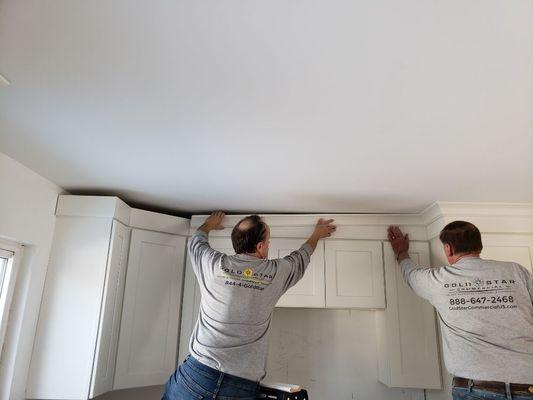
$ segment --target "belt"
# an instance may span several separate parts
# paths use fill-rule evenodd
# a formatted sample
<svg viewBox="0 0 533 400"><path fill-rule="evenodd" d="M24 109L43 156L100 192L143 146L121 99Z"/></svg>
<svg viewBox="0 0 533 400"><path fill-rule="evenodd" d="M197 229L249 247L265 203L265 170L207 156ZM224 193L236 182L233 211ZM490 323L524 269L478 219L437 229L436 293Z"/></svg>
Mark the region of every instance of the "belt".
<svg viewBox="0 0 533 400"><path fill-rule="evenodd" d="M506 392L506 383L504 382L493 381L471 380L464 378L458 377L454 377L453 382L453 387L470 388L468 387L505 394ZM533 384L520 384L510 383L510 389L512 394L526 394L533 395ZM469 382L473 382L470 387Z"/></svg>

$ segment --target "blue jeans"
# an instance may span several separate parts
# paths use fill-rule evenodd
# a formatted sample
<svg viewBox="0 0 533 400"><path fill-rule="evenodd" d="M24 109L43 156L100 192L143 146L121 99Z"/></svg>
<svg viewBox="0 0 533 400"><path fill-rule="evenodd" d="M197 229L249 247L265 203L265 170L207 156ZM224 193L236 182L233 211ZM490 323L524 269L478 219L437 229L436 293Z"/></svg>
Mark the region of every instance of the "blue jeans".
<svg viewBox="0 0 533 400"><path fill-rule="evenodd" d="M508 394L510 395L489 391L481 390L473 388L469 391L469 388L455 387L452 390L452 396L453 400L533 400L533 393L529 394Z"/></svg>
<svg viewBox="0 0 533 400"><path fill-rule="evenodd" d="M259 383L224 373L203 364L198 361L191 356L188 356L166 383L164 396L161 400L199 400L204 399L227 400L256 400L258 393Z"/></svg>

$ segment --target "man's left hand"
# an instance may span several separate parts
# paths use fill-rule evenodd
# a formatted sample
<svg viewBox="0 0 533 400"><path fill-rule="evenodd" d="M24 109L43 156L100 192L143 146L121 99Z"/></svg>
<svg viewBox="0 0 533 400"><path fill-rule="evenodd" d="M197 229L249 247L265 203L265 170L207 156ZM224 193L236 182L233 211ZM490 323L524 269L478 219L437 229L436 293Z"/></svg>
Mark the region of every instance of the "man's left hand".
<svg viewBox="0 0 533 400"><path fill-rule="evenodd" d="M223 224L222 226L222 221L225 216L225 213L221 211L216 211L211 214L199 228L199 230L201 230L207 233L208 233L212 230L220 230L224 229Z"/></svg>

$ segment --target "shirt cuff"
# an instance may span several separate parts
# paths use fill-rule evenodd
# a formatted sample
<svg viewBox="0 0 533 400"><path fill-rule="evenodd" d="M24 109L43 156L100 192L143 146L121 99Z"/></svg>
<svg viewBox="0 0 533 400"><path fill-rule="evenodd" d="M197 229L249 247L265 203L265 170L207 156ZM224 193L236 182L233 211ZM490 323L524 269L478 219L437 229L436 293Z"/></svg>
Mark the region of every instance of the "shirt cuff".
<svg viewBox="0 0 533 400"><path fill-rule="evenodd" d="M194 236L202 236L207 238L208 236L208 235L205 231L201 230L198 229L193 235Z"/></svg>
<svg viewBox="0 0 533 400"><path fill-rule="evenodd" d="M314 251L311 245L307 243L304 243L301 247L301 249L306 251L309 255L312 255Z"/></svg>
<svg viewBox="0 0 533 400"><path fill-rule="evenodd" d="M403 260L399 263L400 267L404 268L405 269L409 268L416 267L416 265L412 259L408 257L409 258L407 258Z"/></svg>

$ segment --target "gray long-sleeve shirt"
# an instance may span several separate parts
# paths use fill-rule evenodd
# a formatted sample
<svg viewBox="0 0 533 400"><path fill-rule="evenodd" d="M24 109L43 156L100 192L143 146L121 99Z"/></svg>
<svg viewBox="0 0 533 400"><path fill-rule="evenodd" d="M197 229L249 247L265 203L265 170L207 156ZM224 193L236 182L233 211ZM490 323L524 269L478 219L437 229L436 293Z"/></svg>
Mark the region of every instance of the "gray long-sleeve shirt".
<svg viewBox="0 0 533 400"><path fill-rule="evenodd" d="M453 265L439 268L419 267L410 259L403 260L400 265L405 281L416 294L428 300L436 308L440 323L445 364L451 374L465 378L477 380L500 381L514 383L533 384L533 277L525 268L515 263L486 260L475 257L461 259Z"/></svg>
<svg viewBox="0 0 533 400"><path fill-rule="evenodd" d="M300 249L281 259L265 260L242 254L229 256L211 248L208 242L208 235L202 231L197 231L189 241L188 250L201 292L201 298L199 318L193 331L190 342L190 351L192 356L202 363L223 372L254 381L260 381L266 374L266 365L268 350L268 337L273 310L279 298L303 277L313 251L309 244L304 244Z"/></svg>

